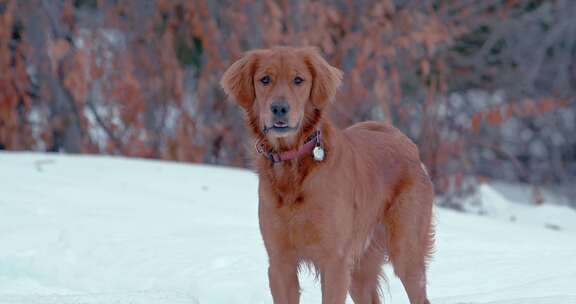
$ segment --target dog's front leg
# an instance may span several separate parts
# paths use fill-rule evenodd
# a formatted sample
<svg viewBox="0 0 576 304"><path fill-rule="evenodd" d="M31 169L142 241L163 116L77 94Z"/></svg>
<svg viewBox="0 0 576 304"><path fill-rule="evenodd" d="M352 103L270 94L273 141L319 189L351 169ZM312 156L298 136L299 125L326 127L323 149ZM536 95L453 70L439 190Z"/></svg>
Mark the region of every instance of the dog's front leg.
<svg viewBox="0 0 576 304"><path fill-rule="evenodd" d="M289 261L271 258L270 261L270 265L268 270L270 287L273 298L274 304L299 304L300 288L297 273L297 260L289 260Z"/></svg>
<svg viewBox="0 0 576 304"><path fill-rule="evenodd" d="M322 304L343 304L345 303L350 283L351 274L350 273L351 268L348 259L342 258L333 258L326 262L321 269Z"/></svg>

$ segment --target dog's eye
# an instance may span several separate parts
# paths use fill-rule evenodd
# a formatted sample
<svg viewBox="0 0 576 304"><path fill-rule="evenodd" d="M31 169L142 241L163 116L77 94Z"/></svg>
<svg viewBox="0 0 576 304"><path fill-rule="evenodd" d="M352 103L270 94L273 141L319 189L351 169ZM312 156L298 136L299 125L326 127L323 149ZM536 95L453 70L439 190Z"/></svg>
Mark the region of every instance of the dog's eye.
<svg viewBox="0 0 576 304"><path fill-rule="evenodd" d="M270 84L271 80L270 76L267 75L265 76L260 79L260 81L264 86L265 84L265 86Z"/></svg>
<svg viewBox="0 0 576 304"><path fill-rule="evenodd" d="M297 75L294 79L294 84L299 85L303 83L304 81L304 79L302 77L298 76Z"/></svg>

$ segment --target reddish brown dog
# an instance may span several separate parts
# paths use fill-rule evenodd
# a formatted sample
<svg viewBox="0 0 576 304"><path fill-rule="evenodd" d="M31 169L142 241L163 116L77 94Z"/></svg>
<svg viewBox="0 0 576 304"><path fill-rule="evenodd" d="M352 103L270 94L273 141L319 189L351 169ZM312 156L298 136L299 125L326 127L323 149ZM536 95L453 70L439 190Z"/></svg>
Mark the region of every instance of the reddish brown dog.
<svg viewBox="0 0 576 304"><path fill-rule="evenodd" d="M426 291L426 265L433 246L433 231L431 223L433 200L433 190L429 177L421 163L416 145L392 125L375 122L362 122L340 131L323 114L341 84L342 72L325 61L314 48L279 47L248 52L225 72L221 82L224 89L246 112L248 125L258 145L256 162L259 178L259 212L260 228L269 258L269 281L274 304L298 303L300 294L298 270L303 263L312 264L320 273L323 304L344 304L348 291L356 304L369 304L380 303L379 281L382 263L390 261L396 274L401 280L412 304L428 303Z"/></svg>

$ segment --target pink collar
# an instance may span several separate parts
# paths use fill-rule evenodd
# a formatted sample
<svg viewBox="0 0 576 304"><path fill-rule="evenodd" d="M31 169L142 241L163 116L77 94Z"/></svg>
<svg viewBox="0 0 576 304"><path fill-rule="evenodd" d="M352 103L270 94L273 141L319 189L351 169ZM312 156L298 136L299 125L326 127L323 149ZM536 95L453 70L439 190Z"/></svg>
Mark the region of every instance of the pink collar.
<svg viewBox="0 0 576 304"><path fill-rule="evenodd" d="M311 154L315 147L320 144L320 132L318 129L313 135L309 137L303 146L299 149L294 149L277 153L270 151L266 153L262 150L258 148L257 149L258 152L262 153L270 159L274 163L278 163L295 159L307 154Z"/></svg>

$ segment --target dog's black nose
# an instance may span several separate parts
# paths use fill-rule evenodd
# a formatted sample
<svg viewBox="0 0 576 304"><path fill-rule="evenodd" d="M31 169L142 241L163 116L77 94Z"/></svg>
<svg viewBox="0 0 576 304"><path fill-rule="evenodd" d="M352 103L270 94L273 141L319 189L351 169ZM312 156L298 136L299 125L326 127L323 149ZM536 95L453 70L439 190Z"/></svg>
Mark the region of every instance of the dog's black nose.
<svg viewBox="0 0 576 304"><path fill-rule="evenodd" d="M276 101L271 104L271 111L275 117L279 117L277 118L283 117L290 111L290 107L288 103L286 101L282 100L283 101Z"/></svg>

